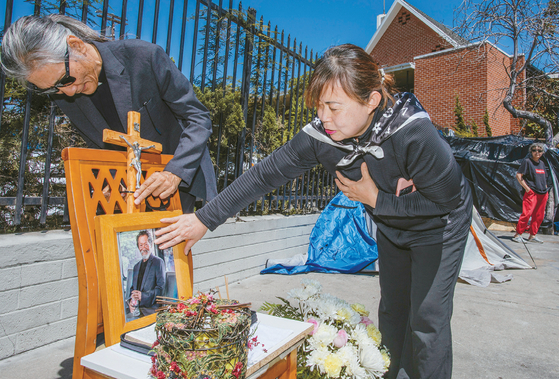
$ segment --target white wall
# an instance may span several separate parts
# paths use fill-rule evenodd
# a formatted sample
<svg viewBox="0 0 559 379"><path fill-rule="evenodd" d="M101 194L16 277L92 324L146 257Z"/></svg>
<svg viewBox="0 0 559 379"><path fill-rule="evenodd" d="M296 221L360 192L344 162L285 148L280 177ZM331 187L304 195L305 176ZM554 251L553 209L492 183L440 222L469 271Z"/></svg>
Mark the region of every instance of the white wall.
<svg viewBox="0 0 559 379"><path fill-rule="evenodd" d="M213 232L209 232L193 248L194 282L194 290L204 292L211 288L224 285L224 274L230 282L256 275L263 269L267 259L272 258L286 258L294 255L307 253L310 233L319 214L300 216L286 216L278 215L243 218L241 222L229 222L219 227Z"/></svg>
<svg viewBox="0 0 559 379"><path fill-rule="evenodd" d="M78 293L78 281L71 233L63 231L50 231L46 233L29 233L18 235L0 235L0 359L8 357L46 344L75 335Z"/></svg>
<svg viewBox="0 0 559 379"><path fill-rule="evenodd" d="M0 360L75 335L78 300L78 284L72 237L70 231L49 231L42 233L28 233L17 235L0 235ZM193 249L194 275L194 291L205 291L216 286L225 294L225 274L229 283L259 274L268 258L283 258L307 252L309 235L319 214L299 216L283 216L279 215L244 218L238 221L232 219L204 237Z"/></svg>

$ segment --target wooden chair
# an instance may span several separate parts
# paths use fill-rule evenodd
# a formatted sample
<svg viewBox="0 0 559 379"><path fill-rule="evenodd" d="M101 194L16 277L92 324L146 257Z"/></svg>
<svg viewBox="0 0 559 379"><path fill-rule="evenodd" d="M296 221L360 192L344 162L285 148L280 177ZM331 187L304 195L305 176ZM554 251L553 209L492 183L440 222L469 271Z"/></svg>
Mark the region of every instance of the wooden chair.
<svg viewBox="0 0 559 379"><path fill-rule="evenodd" d="M76 259L79 287L79 300L73 370L73 378L77 379L98 377L84 369L80 362L82 357L95 351L97 336L103 332L103 321L99 288L94 224L94 216L102 214L126 213L126 203L120 192L121 188L126 188L127 169L126 165L127 155L126 151L117 151L77 148L65 148L62 153L65 169L69 214ZM142 170L144 179L158 171L162 171L172 156L146 153L142 155ZM167 210L181 209L178 192L172 196ZM161 205L159 199L149 198L150 204L156 207ZM189 263L192 279L192 257L190 253ZM145 205L141 205L141 211L145 211Z"/></svg>

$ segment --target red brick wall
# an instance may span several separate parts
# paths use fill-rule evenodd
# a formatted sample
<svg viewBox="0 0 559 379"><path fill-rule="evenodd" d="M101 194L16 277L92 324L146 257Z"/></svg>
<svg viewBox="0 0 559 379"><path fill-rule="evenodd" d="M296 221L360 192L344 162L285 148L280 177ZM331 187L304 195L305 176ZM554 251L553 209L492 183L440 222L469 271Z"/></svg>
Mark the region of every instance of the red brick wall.
<svg viewBox="0 0 559 379"><path fill-rule="evenodd" d="M407 10L402 8L398 15L396 16L376 45L371 54L375 61L383 65L390 66L412 62L414 57L451 47L451 45Z"/></svg>
<svg viewBox="0 0 559 379"><path fill-rule="evenodd" d="M494 136L511 134L511 127L514 119L508 111L503 107L502 103L509 85L509 78L504 68L505 65L510 65L510 58L504 55L499 51L489 45L486 49L487 56L486 60L489 74L488 76L487 99L488 97L487 107L490 119L490 124Z"/></svg>
<svg viewBox="0 0 559 379"><path fill-rule="evenodd" d="M485 129L483 125L483 118L485 107L485 93L487 73L487 67L482 60L472 59L471 54L464 58L464 51L458 52L454 51L420 59L415 61L415 94L431 116L433 122L442 127L455 127L455 97L458 93L460 102L464 110L464 120L469 124L473 120L478 124L478 135L485 135Z"/></svg>
<svg viewBox="0 0 559 379"><path fill-rule="evenodd" d="M487 108L489 116L489 122L493 136L506 135L517 132L520 124L502 105L503 91L507 88L508 78L502 61L510 59L498 50L486 45L481 49L476 49L453 51L415 60L415 94L431 116L432 120L438 126L455 128L455 97L457 93L464 110L464 117L467 124L474 120L478 126L478 136L487 136L482 119ZM523 96L517 96L515 100L516 105L523 103Z"/></svg>

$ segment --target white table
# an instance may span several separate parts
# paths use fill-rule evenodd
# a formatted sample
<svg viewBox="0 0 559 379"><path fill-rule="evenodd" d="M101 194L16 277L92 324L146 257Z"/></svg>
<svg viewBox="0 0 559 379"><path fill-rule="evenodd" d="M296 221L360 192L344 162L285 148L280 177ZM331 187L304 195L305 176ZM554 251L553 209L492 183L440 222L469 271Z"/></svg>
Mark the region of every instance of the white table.
<svg viewBox="0 0 559 379"><path fill-rule="evenodd" d="M313 328L312 324L272 316L258 313L258 320L261 336L257 328L256 334L260 342L264 342L267 353L258 348L250 351L246 379L267 378L295 379L297 366L297 347L302 343L304 338ZM81 363L85 368L85 378L144 379L149 378L148 373L151 366L150 357L124 348L117 344L95 352L81 358ZM272 345L267 344L259 337L265 337L266 334L270 335Z"/></svg>

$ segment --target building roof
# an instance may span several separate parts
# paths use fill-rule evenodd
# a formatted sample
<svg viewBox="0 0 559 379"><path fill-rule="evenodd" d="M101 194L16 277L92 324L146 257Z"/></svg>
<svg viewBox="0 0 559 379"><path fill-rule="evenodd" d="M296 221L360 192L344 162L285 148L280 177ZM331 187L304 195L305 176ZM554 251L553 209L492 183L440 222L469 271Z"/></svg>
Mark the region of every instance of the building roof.
<svg viewBox="0 0 559 379"><path fill-rule="evenodd" d="M455 41L460 46L465 46L471 43L466 39L454 32L453 30L441 23L432 18L414 6L402 0L401 1L409 6L428 20L445 34L449 38Z"/></svg>
<svg viewBox="0 0 559 379"><path fill-rule="evenodd" d="M441 23L435 20L415 7L403 0L395 0L385 17L380 27L378 28L368 44L365 50L370 54L380 39L394 19L400 12L402 7L406 9L429 27L436 33L448 42L455 48L465 46L469 44L469 41L460 36L449 28Z"/></svg>

